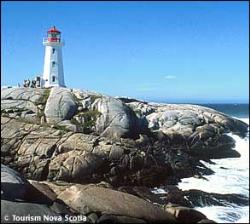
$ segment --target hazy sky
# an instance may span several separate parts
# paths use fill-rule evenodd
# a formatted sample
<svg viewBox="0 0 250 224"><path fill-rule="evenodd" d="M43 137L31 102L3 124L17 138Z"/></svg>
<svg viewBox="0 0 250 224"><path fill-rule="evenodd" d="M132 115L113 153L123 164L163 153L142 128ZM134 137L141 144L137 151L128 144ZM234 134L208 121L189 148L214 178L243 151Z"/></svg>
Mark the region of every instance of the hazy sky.
<svg viewBox="0 0 250 224"><path fill-rule="evenodd" d="M5 2L1 4L1 14L2 18L1 29L2 33L1 44L2 65L1 70L2 85L14 85L43 72L44 48L42 40L49 28L54 25L61 31L66 44L63 51L65 82L68 87L92 90L115 96L127 96L145 99L182 102L247 102L249 89L249 55L248 2L74 2Z"/></svg>

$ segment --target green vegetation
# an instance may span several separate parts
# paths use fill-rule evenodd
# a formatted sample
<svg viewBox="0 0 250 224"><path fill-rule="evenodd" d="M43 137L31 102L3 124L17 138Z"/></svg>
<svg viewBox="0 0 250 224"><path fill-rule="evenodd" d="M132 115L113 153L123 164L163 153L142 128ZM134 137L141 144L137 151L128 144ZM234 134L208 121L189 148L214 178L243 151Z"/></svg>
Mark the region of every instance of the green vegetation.
<svg viewBox="0 0 250 224"><path fill-rule="evenodd" d="M41 97L35 104L36 106L42 104L44 104L42 105L46 104L48 98L50 94L51 89L49 88L48 88L44 90L44 94ZM38 109L37 114L37 123L38 121L40 125L41 122L41 118L46 115L44 113L44 107L42 110Z"/></svg>
<svg viewBox="0 0 250 224"><path fill-rule="evenodd" d="M90 99L92 104L96 99L98 99L102 97L98 95L90 95Z"/></svg>
<svg viewBox="0 0 250 224"><path fill-rule="evenodd" d="M82 104L82 100L85 100L83 99L76 98L78 97L76 95L72 93L74 101L75 101L78 106L81 106ZM99 95L89 95L91 103L92 103L97 99L102 97Z"/></svg>
<svg viewBox="0 0 250 224"><path fill-rule="evenodd" d="M59 130L60 130L60 135L62 135L70 131L64 126L59 125L57 124L53 124L53 128Z"/></svg>
<svg viewBox="0 0 250 224"><path fill-rule="evenodd" d="M84 121L83 124L80 123L74 118L71 119L71 122L79 127L83 128L83 133L91 133L92 131L92 127L95 126L97 118L102 114L97 110L89 110L87 111L81 112L77 114L78 117L82 117Z"/></svg>
<svg viewBox="0 0 250 224"><path fill-rule="evenodd" d="M45 116L44 111L38 110L37 115L38 118L42 118L40 117Z"/></svg>
<svg viewBox="0 0 250 224"><path fill-rule="evenodd" d="M45 89L44 93L39 100L39 101L34 104L38 105L41 104L45 104L50 94L51 89Z"/></svg>

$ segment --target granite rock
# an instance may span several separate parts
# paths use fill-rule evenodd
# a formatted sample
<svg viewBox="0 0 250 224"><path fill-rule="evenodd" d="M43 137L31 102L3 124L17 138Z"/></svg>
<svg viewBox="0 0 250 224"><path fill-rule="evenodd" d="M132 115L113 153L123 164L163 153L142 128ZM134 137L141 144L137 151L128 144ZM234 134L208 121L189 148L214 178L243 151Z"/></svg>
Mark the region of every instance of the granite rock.
<svg viewBox="0 0 250 224"><path fill-rule="evenodd" d="M55 87L51 89L50 95L47 100L44 112L48 123L59 122L63 120L66 120L71 119L76 112L77 110L77 105L70 90L66 88L56 87Z"/></svg>

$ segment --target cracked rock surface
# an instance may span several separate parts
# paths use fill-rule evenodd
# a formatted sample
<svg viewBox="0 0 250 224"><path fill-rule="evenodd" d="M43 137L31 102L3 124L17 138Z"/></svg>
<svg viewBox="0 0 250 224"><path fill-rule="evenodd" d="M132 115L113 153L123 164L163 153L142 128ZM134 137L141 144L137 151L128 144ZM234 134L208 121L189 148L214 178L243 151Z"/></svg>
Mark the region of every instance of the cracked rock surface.
<svg viewBox="0 0 250 224"><path fill-rule="evenodd" d="M83 214L85 209L78 204L83 203L90 210L86 213L91 223L111 221L120 223L128 221L142 223L153 221L160 221L173 218L181 222L184 216L191 214L196 223L206 218L199 213L181 207L190 205L181 195L178 199L178 190L170 190L164 204L175 203L179 205L169 209L153 209L152 205L145 202L162 204L162 198L157 198L150 194L148 189L161 186L172 186L178 183L181 178L195 176L201 177L205 174L210 174L214 172L203 165L200 160L209 161L214 158L240 157L239 153L233 149L235 144L234 139L226 134L232 132L242 137L246 135L248 127L245 123L213 109L196 105L183 104L156 104L138 101L134 99L114 98L93 92L75 89L54 87L47 89L23 88L7 88L1 90L1 163L9 167L4 167L13 177L17 174L7 170L10 168L19 172L23 179L8 179L20 187L25 178L33 181L35 188L47 195L50 200L57 198L62 200L65 207L69 206L73 212ZM121 208L115 201L116 198L127 201ZM91 200L90 195L102 202L101 207ZM26 192L16 191L19 196ZM4 202L7 209L10 202ZM46 205L43 211L51 208ZM110 201L103 196L109 195ZM128 208L132 205L133 209Z"/></svg>
<svg viewBox="0 0 250 224"><path fill-rule="evenodd" d="M2 105L1 128L2 140L1 138L2 163L16 169L27 177L37 180L60 180L78 183L104 180L115 185L121 185L125 183L136 185L156 185L167 182L176 183L179 178L213 172L199 163L200 159L208 160L212 158L239 157L239 153L234 150L234 140L225 133L232 132L243 137L247 130L247 124L212 109L195 105L159 104L151 104L134 100L128 101L95 93L73 89L55 87L50 89L14 88L2 89L1 103ZM29 119L31 114L34 114L33 120ZM30 107L29 103L33 103L34 109ZM16 106L20 103L22 107Z"/></svg>

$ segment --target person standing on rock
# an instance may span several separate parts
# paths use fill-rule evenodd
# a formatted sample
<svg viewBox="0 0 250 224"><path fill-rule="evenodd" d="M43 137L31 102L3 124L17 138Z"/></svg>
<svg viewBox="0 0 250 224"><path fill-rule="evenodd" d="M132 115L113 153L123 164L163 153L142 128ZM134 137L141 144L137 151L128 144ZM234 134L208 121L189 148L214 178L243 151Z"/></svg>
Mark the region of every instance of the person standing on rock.
<svg viewBox="0 0 250 224"><path fill-rule="evenodd" d="M23 87L26 87L26 81L28 80L24 80L23 83Z"/></svg>
<svg viewBox="0 0 250 224"><path fill-rule="evenodd" d="M30 87L30 80L28 78L27 83L27 87Z"/></svg>

